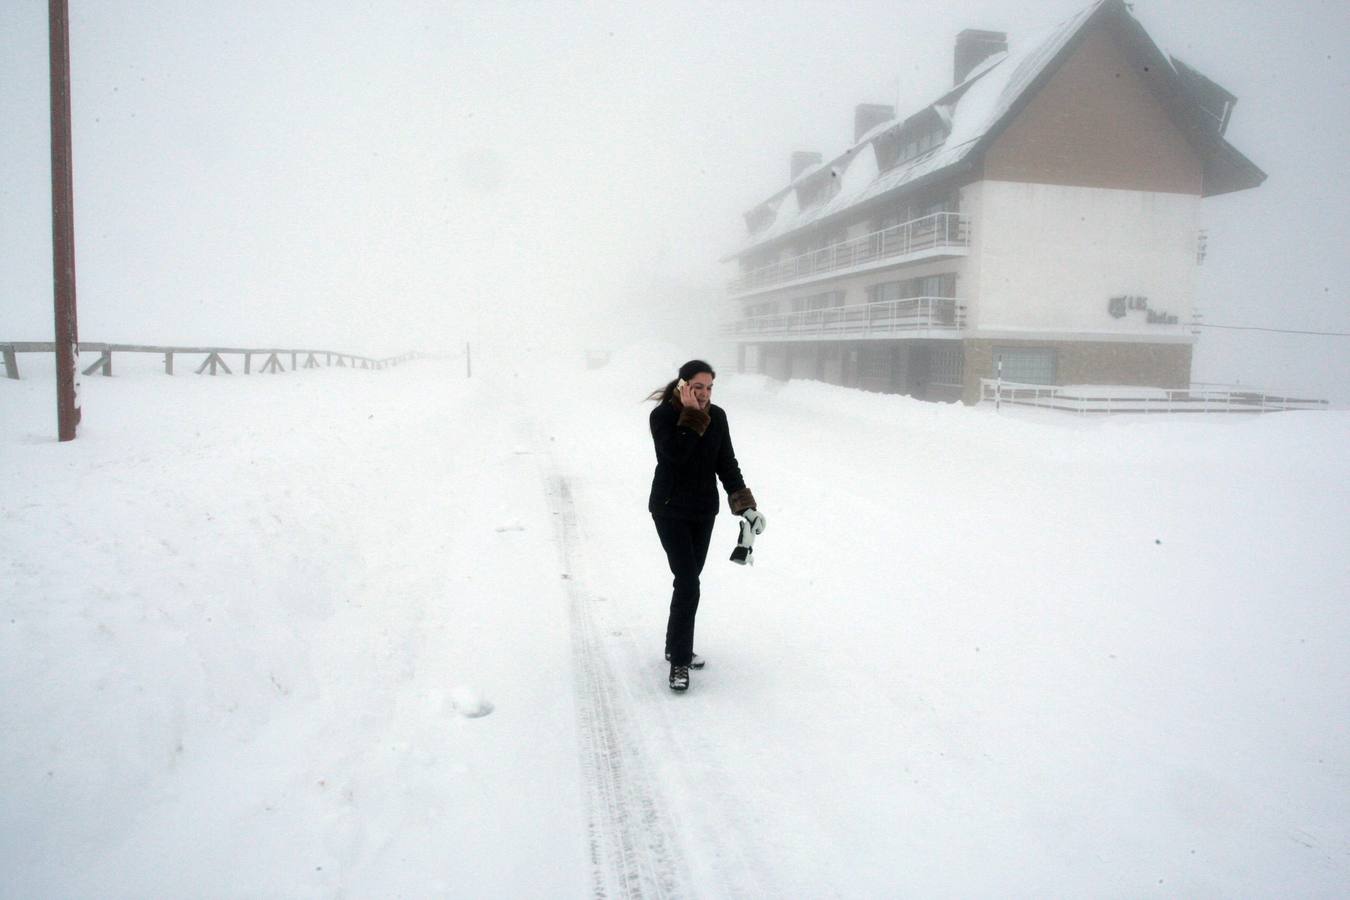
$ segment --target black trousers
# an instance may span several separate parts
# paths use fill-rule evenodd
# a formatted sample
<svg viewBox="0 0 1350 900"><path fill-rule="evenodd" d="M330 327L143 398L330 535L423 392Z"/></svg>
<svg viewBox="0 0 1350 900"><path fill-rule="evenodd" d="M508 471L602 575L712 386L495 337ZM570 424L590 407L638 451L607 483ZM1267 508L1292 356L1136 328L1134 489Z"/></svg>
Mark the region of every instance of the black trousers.
<svg viewBox="0 0 1350 900"><path fill-rule="evenodd" d="M654 522L674 578L673 589L666 635L666 646L672 665L689 665L692 656L696 615L700 597L699 577L704 566L715 521L714 517L692 520L654 516Z"/></svg>

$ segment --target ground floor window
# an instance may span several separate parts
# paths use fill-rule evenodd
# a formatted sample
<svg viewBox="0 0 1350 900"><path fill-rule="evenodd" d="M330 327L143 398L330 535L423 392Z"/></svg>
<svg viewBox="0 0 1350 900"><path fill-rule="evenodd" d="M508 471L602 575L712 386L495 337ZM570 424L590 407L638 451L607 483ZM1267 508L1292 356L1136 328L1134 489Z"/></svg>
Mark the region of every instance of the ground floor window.
<svg viewBox="0 0 1350 900"><path fill-rule="evenodd" d="M888 380L892 377L893 367L892 348L886 344L878 342L866 344L861 348L859 363L859 375L864 378L878 380Z"/></svg>
<svg viewBox="0 0 1350 900"><path fill-rule="evenodd" d="M1003 348L995 347L993 357L994 369L990 377L999 377L999 359L1003 360L1001 377L1003 381L1031 384L1056 384L1056 350L1049 348Z"/></svg>
<svg viewBox="0 0 1350 900"><path fill-rule="evenodd" d="M961 386L963 379L963 356L962 349L959 345L948 347L937 346L933 348L931 357L930 374L930 379L933 384L952 386Z"/></svg>

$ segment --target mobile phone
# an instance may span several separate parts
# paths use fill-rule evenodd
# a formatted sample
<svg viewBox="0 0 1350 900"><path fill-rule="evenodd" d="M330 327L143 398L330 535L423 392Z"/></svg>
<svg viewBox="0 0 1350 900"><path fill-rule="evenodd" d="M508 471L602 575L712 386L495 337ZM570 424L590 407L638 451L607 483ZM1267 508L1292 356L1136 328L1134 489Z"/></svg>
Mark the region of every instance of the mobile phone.
<svg viewBox="0 0 1350 900"><path fill-rule="evenodd" d="M679 379L676 388L677 392L682 390L687 385L687 381L683 379Z"/></svg>

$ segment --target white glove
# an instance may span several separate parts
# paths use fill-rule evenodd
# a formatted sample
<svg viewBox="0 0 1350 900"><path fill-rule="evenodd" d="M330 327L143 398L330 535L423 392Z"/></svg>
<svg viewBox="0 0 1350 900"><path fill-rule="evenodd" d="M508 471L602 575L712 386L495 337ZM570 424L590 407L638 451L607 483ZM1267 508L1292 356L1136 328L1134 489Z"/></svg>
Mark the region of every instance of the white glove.
<svg viewBox="0 0 1350 900"><path fill-rule="evenodd" d="M758 535L763 533L766 527L767 523L766 517L755 509L750 509L743 512L742 516L750 526L754 534Z"/></svg>

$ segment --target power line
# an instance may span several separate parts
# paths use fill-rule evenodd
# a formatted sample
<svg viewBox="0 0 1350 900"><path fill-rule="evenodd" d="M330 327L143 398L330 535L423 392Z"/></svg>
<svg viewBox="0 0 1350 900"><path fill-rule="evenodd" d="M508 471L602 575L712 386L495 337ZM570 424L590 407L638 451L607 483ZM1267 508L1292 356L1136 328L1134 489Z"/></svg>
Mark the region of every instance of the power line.
<svg viewBox="0 0 1350 900"><path fill-rule="evenodd" d="M1329 336L1343 336L1350 337L1350 332L1327 332L1269 328L1253 326L1237 326L1206 323L1192 323L1191 327L1228 329L1229 330L1243 330L1276 333Z"/></svg>

